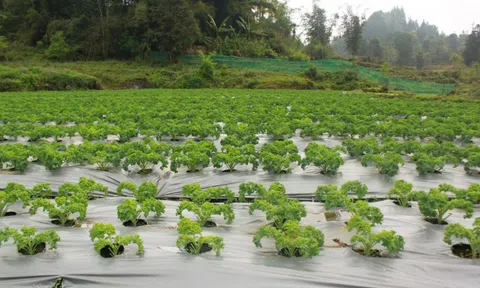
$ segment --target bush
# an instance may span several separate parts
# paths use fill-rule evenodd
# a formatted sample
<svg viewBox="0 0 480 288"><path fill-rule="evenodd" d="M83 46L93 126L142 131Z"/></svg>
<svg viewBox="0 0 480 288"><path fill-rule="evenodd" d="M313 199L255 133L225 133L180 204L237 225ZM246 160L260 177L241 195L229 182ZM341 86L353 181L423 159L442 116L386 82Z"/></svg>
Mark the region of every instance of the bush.
<svg viewBox="0 0 480 288"><path fill-rule="evenodd" d="M53 35L51 39L51 43L49 47L45 52L45 56L49 59L56 60L66 60L71 53L72 53L72 49L68 43L66 43L64 35L62 31L59 31Z"/></svg>
<svg viewBox="0 0 480 288"><path fill-rule="evenodd" d="M21 91L22 89L22 84L19 80L9 79L0 79L0 92L4 92Z"/></svg>
<svg viewBox="0 0 480 288"><path fill-rule="evenodd" d="M99 85L96 78L86 75L70 71L66 71L58 72L45 72L42 76L43 87L40 88L50 90L75 90L77 89L82 90L97 89Z"/></svg>
<svg viewBox="0 0 480 288"><path fill-rule="evenodd" d="M310 61L310 56L304 53L299 51L294 51L288 58L289 60L294 61Z"/></svg>
<svg viewBox="0 0 480 288"><path fill-rule="evenodd" d="M189 89L195 89L202 88L204 82L202 78L198 76L194 75L185 75L187 76L183 77L182 84L182 88Z"/></svg>
<svg viewBox="0 0 480 288"><path fill-rule="evenodd" d="M204 79L209 80L213 80L215 75L215 62L214 64L212 57L213 59L214 54L210 54L206 55L201 51L198 52L201 57L200 76Z"/></svg>

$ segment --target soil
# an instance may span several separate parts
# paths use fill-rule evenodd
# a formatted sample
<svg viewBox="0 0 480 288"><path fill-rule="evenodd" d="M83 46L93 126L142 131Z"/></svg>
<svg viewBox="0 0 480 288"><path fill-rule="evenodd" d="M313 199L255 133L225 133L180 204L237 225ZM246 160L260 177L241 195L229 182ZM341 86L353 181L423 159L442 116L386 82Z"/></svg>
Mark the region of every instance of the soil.
<svg viewBox="0 0 480 288"><path fill-rule="evenodd" d="M371 257L382 257L382 252L379 250L376 249L372 251L372 255L368 256ZM365 256L364 254L364 250L362 249L354 249L352 248L353 251L364 256Z"/></svg>
<svg viewBox="0 0 480 288"><path fill-rule="evenodd" d="M222 170L222 172L227 173L231 172L235 172L237 170L233 169L235 170L226 169L228 170Z"/></svg>
<svg viewBox="0 0 480 288"><path fill-rule="evenodd" d="M282 249L277 253L280 255L285 257L289 257L289 254L287 253L287 249L284 248ZM301 253L299 248L296 248L294 252L294 256L297 257L302 257L303 255Z"/></svg>
<svg viewBox="0 0 480 288"><path fill-rule="evenodd" d="M111 251L112 247L109 245L106 246L100 250L100 255L105 258L112 258L118 255L119 255L123 254L125 249L123 245L120 246L118 250L117 255L112 255Z"/></svg>
<svg viewBox="0 0 480 288"><path fill-rule="evenodd" d="M426 221L432 224L437 224L435 225L439 224L437 219L435 218L425 218L425 222ZM440 222L440 225L446 225L449 223L445 221L444 220L441 224Z"/></svg>
<svg viewBox="0 0 480 288"><path fill-rule="evenodd" d="M143 175L147 175L152 173L154 171L151 169L146 169L138 171L138 174Z"/></svg>
<svg viewBox="0 0 480 288"><path fill-rule="evenodd" d="M209 228L217 227L217 224L215 222L211 221L206 221L205 225L204 226L204 227Z"/></svg>
<svg viewBox="0 0 480 288"><path fill-rule="evenodd" d="M144 220L142 219L138 219L136 225L137 226L134 226L132 221L131 220L124 222L123 223L124 226L129 227L134 227L145 226L149 224Z"/></svg>
<svg viewBox="0 0 480 288"><path fill-rule="evenodd" d="M397 200L393 201L394 204L398 206L411 208L413 206L409 203L408 202L407 206L401 206L399 201Z"/></svg>
<svg viewBox="0 0 480 288"><path fill-rule="evenodd" d="M326 220L330 222L331 221L336 221L338 218L338 216L336 212L334 211L328 211L324 212L324 213Z"/></svg>
<svg viewBox="0 0 480 288"><path fill-rule="evenodd" d="M61 220L56 219L54 220L52 220L51 223L55 225L67 227L71 227L75 226L76 222L75 220L67 220L67 222L63 226L60 221Z"/></svg>
<svg viewBox="0 0 480 288"><path fill-rule="evenodd" d="M46 243L44 242L40 243L36 246L36 247L34 255L41 253L43 253L46 249ZM23 255L29 256L31 254L28 254L27 250L23 249L19 249L18 252Z"/></svg>
<svg viewBox="0 0 480 288"><path fill-rule="evenodd" d="M208 244L204 243L200 249L200 254L212 251L214 249ZM184 247L185 249L188 253L192 253L194 249L194 244L190 242Z"/></svg>
<svg viewBox="0 0 480 288"><path fill-rule="evenodd" d="M467 258L471 259L472 257L472 250L470 245L469 244L459 243L461 244L456 244L451 247L452 253L457 256L463 258ZM480 257L480 253L477 253L477 258Z"/></svg>
<svg viewBox="0 0 480 288"><path fill-rule="evenodd" d="M11 216L15 216L18 214L15 212L11 211L7 211L4 216L5 217Z"/></svg>

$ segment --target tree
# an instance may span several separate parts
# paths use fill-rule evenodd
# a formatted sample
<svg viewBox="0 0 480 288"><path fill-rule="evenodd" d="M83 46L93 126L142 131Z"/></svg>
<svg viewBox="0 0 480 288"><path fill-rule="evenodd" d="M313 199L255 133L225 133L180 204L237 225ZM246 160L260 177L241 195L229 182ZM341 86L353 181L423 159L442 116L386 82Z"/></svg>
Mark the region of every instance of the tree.
<svg viewBox="0 0 480 288"><path fill-rule="evenodd" d="M416 68L419 70L423 69L423 68L425 64L424 53L420 51L418 51L416 55Z"/></svg>
<svg viewBox="0 0 480 288"><path fill-rule="evenodd" d="M398 65L407 66L411 65L413 60L414 50L415 37L413 34L406 32L397 32L394 36L394 46L398 53L397 60Z"/></svg>
<svg viewBox="0 0 480 288"><path fill-rule="evenodd" d="M169 52L170 60L173 60L185 50L198 40L200 33L199 24L191 8L193 3L189 0L180 1L176 0L147 0L149 27L143 36L150 39L150 49L157 50L161 50Z"/></svg>
<svg viewBox="0 0 480 288"><path fill-rule="evenodd" d="M465 47L463 54L464 60L465 60L465 64L469 66L474 62L480 62L480 24L473 29L471 33L468 37L466 42Z"/></svg>
<svg viewBox="0 0 480 288"><path fill-rule="evenodd" d="M314 2L312 12L308 14L308 12L303 15L303 25L306 31L308 44L311 45L315 43L319 43L324 46L327 46L330 42L330 38L332 34L332 30L335 24L335 20L338 16L334 17L332 21L329 22L326 15L326 11Z"/></svg>
<svg viewBox="0 0 480 288"><path fill-rule="evenodd" d="M457 34L450 34L447 38L448 52L451 53L457 53L459 49L460 43L459 36L458 38Z"/></svg>
<svg viewBox="0 0 480 288"><path fill-rule="evenodd" d="M49 47L45 52L45 56L50 59L55 60L66 60L71 53L72 49L71 47L65 40L64 34L61 30L53 35L51 39L51 43Z"/></svg>
<svg viewBox="0 0 480 288"><path fill-rule="evenodd" d="M360 16L355 14L352 9L351 6L347 6L347 11L342 17L342 24L341 29L342 27L343 36L345 39L347 49L351 55L357 55L359 50L361 39L362 41L362 30L365 24L365 15Z"/></svg>
<svg viewBox="0 0 480 288"><path fill-rule="evenodd" d="M383 49L381 45L380 41L378 38L374 38L369 41L367 49L367 55L373 57L378 58L382 58L383 56Z"/></svg>
<svg viewBox="0 0 480 288"><path fill-rule="evenodd" d="M0 53L3 54L3 55L8 62L8 57L6 53L6 49L8 48L9 44L5 36L0 36Z"/></svg>

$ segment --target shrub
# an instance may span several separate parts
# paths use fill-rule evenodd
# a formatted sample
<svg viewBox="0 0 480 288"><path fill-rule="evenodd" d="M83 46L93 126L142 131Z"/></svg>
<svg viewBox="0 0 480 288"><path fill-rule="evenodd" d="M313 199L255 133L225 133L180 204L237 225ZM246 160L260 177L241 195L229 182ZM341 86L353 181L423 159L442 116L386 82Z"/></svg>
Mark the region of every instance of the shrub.
<svg viewBox="0 0 480 288"><path fill-rule="evenodd" d="M206 55L201 51L199 51L199 55L201 56L201 64L199 73L202 78L210 81L214 80L215 74L215 64L213 61L214 54L213 53Z"/></svg>
<svg viewBox="0 0 480 288"><path fill-rule="evenodd" d="M23 90L23 86L21 82L21 81L13 79L0 79L0 92L8 92L19 91Z"/></svg>
<svg viewBox="0 0 480 288"><path fill-rule="evenodd" d="M56 60L66 60L71 53L72 53L72 49L70 45L66 43L64 35L62 31L58 31L60 32L55 33L50 40L51 44L45 52L45 56L49 59Z"/></svg>

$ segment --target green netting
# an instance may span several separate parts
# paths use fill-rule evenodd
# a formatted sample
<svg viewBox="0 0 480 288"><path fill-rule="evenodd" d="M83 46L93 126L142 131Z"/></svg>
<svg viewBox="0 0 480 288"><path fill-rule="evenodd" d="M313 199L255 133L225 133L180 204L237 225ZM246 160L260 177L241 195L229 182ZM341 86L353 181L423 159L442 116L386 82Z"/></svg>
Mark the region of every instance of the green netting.
<svg viewBox="0 0 480 288"><path fill-rule="evenodd" d="M290 73L301 73L313 66L322 71L331 72L357 70L361 78L377 82L378 83L387 85L392 88L416 93L439 94L446 94L450 92L455 88L455 84L442 84L431 82L423 82L403 78L387 76L379 71L369 68L354 65L348 61L340 59L329 59L315 60L307 62L303 61L293 61L276 59L233 57L235 56L216 55L214 58L215 63L226 65L231 67L266 71ZM201 63L201 58L196 55L182 55L179 60L183 63L189 65L197 65ZM160 52L154 52L151 57L156 61L161 62L168 61L168 55Z"/></svg>

